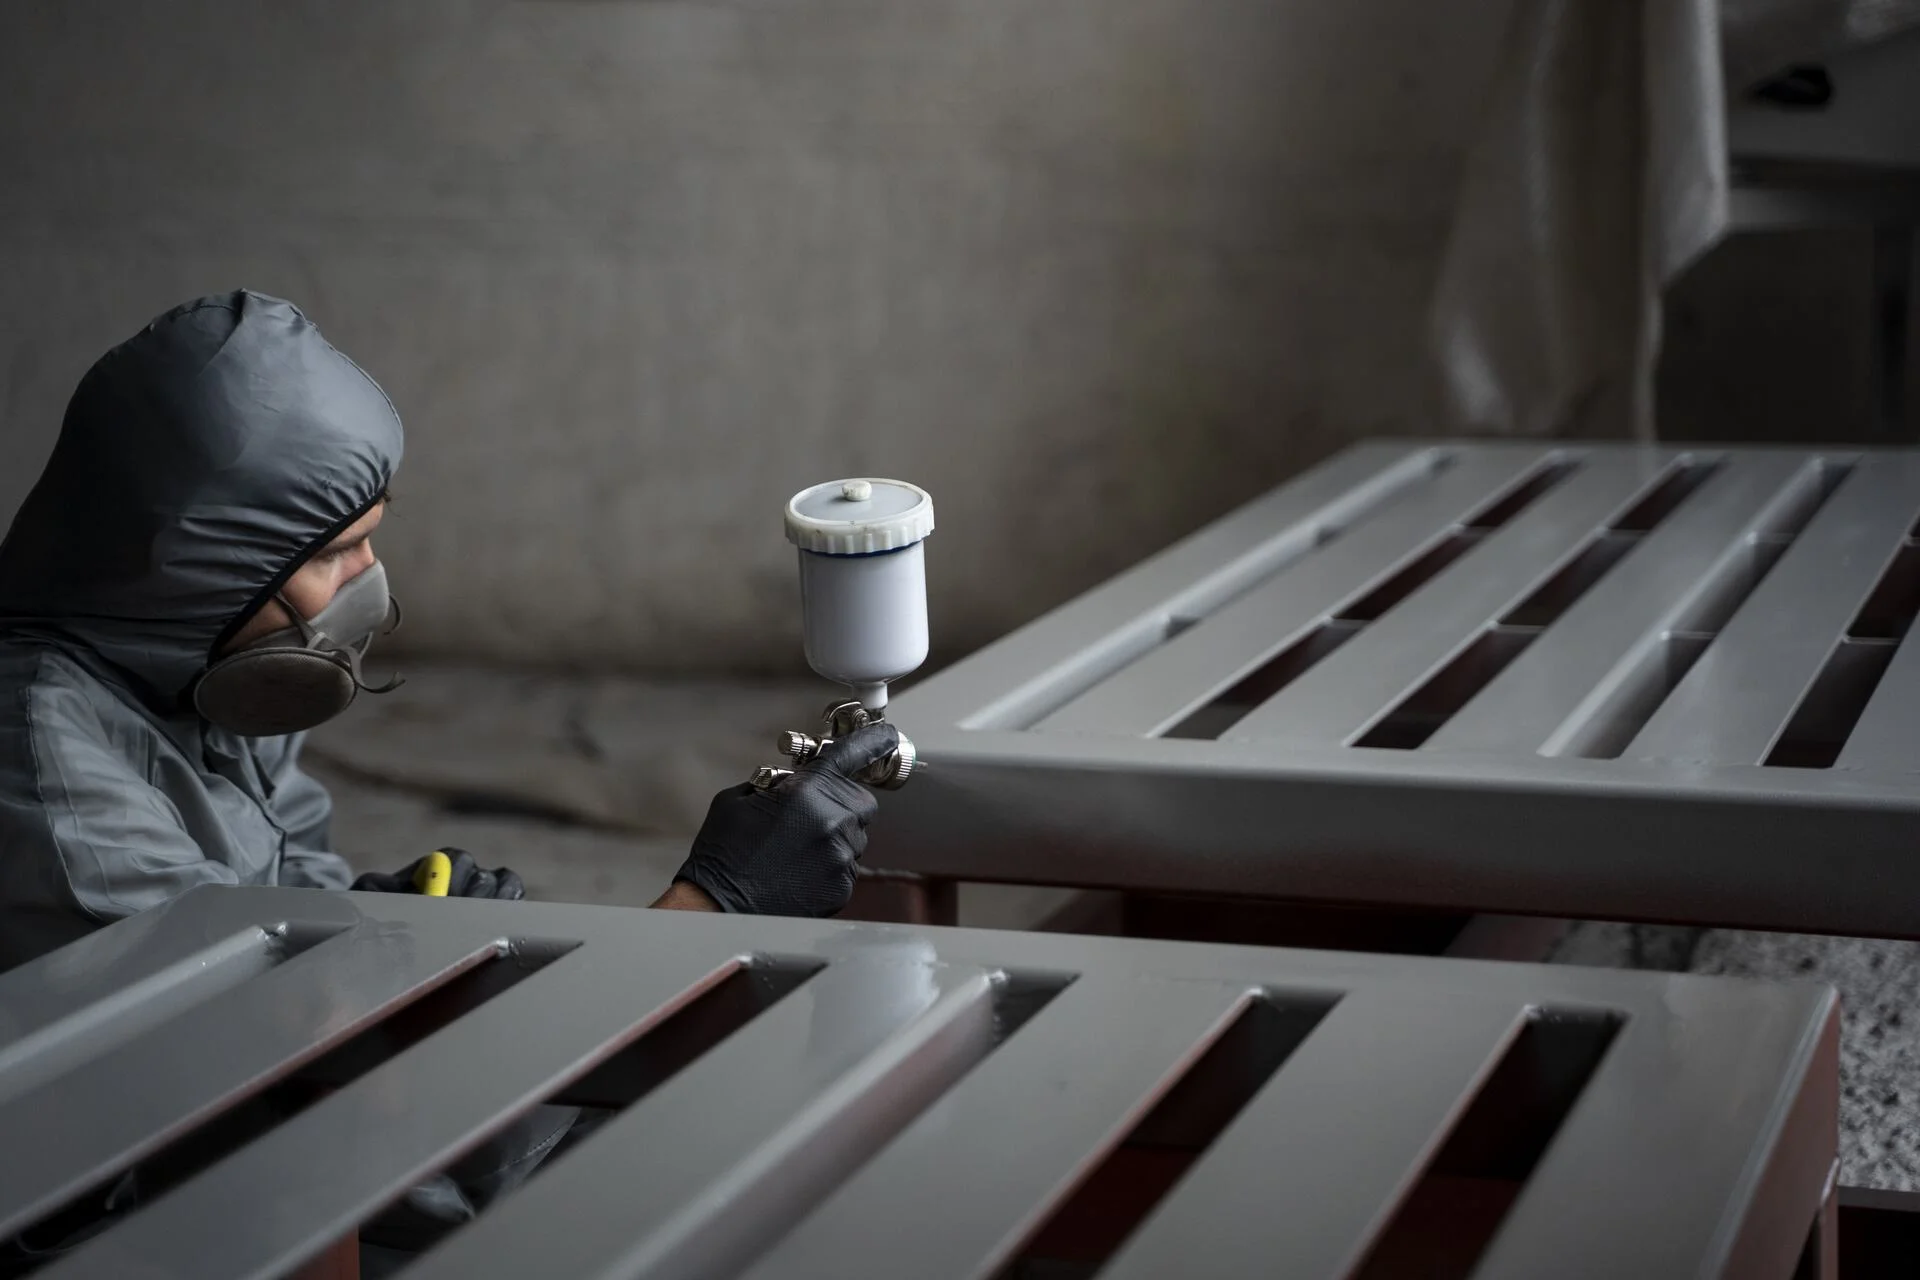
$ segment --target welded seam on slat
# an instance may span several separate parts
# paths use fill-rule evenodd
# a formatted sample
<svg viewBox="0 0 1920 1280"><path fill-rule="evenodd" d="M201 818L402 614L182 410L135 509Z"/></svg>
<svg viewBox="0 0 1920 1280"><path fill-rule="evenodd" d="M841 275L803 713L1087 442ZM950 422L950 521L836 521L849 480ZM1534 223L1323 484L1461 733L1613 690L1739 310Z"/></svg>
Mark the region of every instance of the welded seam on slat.
<svg viewBox="0 0 1920 1280"><path fill-rule="evenodd" d="M1630 759L1688 765L1759 766L1779 741L1787 723L1833 653L1836 641L1873 595L1920 505L1920 457L1865 456L1717 634L1674 635L1667 642L1683 665L1692 657L1681 648L1704 649L1623 752Z"/></svg>
<svg viewBox="0 0 1920 1280"><path fill-rule="evenodd" d="M1719 460L1699 461L1683 456L1653 478L1619 515L1580 544L1545 582L1489 623L1434 674L1391 707L1353 741L1355 747L1417 750L1488 684L1675 511L1721 466Z"/></svg>
<svg viewBox="0 0 1920 1280"><path fill-rule="evenodd" d="M1920 629L1910 624L1902 637L1894 641L1895 647L1835 764L1845 770L1886 769L1905 772L1920 772L1920 729L1916 724L1910 700L1899 696L1915 687L1914 673L1920 666ZM1920 556L1920 521L1916 521L1903 542L1903 553Z"/></svg>
<svg viewBox="0 0 1920 1280"><path fill-rule="evenodd" d="M1920 544L1910 537L1902 542L1782 729L1781 735L1762 763L1772 767L1831 768L1837 762L1879 688L1900 644L1910 635L1920 610Z"/></svg>
<svg viewBox="0 0 1920 1280"><path fill-rule="evenodd" d="M1751 557L1744 560L1736 553L1721 557L1700 581L1686 606L1672 618L1674 625L1636 657L1632 669L1617 682L1617 692L1608 702L1558 729L1540 749L1540 754L1605 759L1618 758L1649 721L1712 640L1742 606L1851 472L1853 465L1820 459L1817 465L1798 474L1775 508L1768 524L1740 541ZM1669 638L1677 634L1704 638L1671 648Z"/></svg>

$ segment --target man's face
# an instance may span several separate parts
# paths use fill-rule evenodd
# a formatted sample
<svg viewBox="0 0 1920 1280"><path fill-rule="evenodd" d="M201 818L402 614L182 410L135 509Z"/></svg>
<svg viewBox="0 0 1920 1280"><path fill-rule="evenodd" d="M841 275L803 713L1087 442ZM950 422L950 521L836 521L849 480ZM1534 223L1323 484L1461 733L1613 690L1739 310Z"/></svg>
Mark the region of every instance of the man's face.
<svg viewBox="0 0 1920 1280"><path fill-rule="evenodd" d="M311 619L332 601L340 587L374 564L376 559L369 539L383 519L386 504L383 500L299 567L283 586L280 594L299 611L302 619ZM277 600L269 600L223 648L222 653L237 650L264 636L292 625L292 620Z"/></svg>

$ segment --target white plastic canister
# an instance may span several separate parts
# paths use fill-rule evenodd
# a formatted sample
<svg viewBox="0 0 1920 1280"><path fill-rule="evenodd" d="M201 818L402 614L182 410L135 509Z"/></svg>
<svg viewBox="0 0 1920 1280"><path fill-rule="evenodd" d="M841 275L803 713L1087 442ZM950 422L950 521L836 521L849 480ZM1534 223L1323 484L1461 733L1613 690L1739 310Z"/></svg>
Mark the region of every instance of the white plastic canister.
<svg viewBox="0 0 1920 1280"><path fill-rule="evenodd" d="M929 653L923 542L935 528L931 495L913 484L888 479L852 479L816 485L794 496L786 510L787 536L799 549L806 657L811 667L823 677L852 686L856 696L869 711L880 712L887 704L887 683L917 669Z"/></svg>

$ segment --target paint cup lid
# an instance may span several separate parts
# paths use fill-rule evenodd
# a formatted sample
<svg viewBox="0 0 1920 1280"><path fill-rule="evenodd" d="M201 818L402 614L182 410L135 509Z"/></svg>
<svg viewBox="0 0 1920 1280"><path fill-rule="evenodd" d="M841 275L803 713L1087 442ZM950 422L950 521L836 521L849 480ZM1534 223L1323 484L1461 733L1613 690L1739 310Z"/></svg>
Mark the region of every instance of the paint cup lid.
<svg viewBox="0 0 1920 1280"><path fill-rule="evenodd" d="M785 523L788 540L804 550L827 555L867 555L902 549L922 541L935 530L932 497L917 485L890 479L859 478L827 482L799 492L787 505Z"/></svg>

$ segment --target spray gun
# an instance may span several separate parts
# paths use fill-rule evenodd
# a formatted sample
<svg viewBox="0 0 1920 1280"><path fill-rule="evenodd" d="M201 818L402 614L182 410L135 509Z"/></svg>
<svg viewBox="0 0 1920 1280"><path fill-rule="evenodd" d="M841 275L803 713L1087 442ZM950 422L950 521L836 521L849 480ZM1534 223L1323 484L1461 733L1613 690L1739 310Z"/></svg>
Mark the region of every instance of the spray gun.
<svg viewBox="0 0 1920 1280"><path fill-rule="evenodd" d="M934 529L933 501L926 491L905 482L880 479L853 479L817 485L795 495L786 508L786 537L798 548L806 657L814 672L849 687L854 697L829 704L816 735L787 730L777 744L796 769L813 759L828 743L885 717L889 682L917 670L928 654L924 542ZM914 746L903 734L896 750L861 773L857 780L882 790L899 789L919 765ZM752 785L765 790L793 771L769 766L756 771Z"/></svg>

